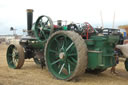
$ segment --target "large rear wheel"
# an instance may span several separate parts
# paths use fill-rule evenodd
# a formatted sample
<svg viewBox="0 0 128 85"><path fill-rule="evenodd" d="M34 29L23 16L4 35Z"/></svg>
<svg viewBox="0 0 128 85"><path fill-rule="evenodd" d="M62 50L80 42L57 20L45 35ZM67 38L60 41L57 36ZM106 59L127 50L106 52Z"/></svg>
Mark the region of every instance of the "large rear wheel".
<svg viewBox="0 0 128 85"><path fill-rule="evenodd" d="M24 62L24 51L22 46L20 45L16 45L12 44L8 47L6 56L7 58L7 62L9 67L15 69L19 69L23 66Z"/></svg>
<svg viewBox="0 0 128 85"><path fill-rule="evenodd" d="M81 75L85 71L87 64L87 48L86 44L82 38L79 34L71 31L60 31L56 32L50 36L46 44L44 55L45 55L45 59L47 67L49 71L52 75L58 79L66 80L70 80L77 76Z"/></svg>
<svg viewBox="0 0 128 85"><path fill-rule="evenodd" d="M126 71L128 71L128 59L127 57L124 63Z"/></svg>

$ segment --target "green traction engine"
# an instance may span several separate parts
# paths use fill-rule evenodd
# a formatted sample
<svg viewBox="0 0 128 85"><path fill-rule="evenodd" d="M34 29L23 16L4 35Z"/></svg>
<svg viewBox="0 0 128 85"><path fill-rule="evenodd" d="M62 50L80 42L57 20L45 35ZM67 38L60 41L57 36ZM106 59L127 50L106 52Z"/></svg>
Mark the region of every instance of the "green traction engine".
<svg viewBox="0 0 128 85"><path fill-rule="evenodd" d="M57 25L55 25L50 17L43 15L39 17L35 23L32 23L33 11L34 10L28 9L27 12L27 35L26 36L21 38L18 44L12 44L8 47L7 52L7 62L9 67L15 69L19 69L23 66L24 62L25 59L29 59L33 58L35 63L42 66L46 66L46 67L51 74L58 79L65 80L70 80L78 76L79 76L86 71L86 72L95 73L99 73L105 71L106 69L115 65L115 59L114 54L115 46L119 40L119 37L117 32L110 31L104 31L107 33L101 33L92 27L89 23L85 22L86 23L78 24L72 23L67 25L63 25L61 20L57 20Z"/></svg>

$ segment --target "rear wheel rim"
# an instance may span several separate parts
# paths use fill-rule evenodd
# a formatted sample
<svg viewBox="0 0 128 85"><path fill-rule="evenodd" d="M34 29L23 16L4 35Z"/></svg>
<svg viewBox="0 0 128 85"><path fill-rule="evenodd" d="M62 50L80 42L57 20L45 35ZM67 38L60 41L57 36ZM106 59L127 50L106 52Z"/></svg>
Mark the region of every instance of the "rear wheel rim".
<svg viewBox="0 0 128 85"><path fill-rule="evenodd" d="M76 48L72 40L67 36L63 34L59 34L61 35L57 35L55 36L51 39L49 45L48 43L48 47L46 55L47 57L46 56L47 60L46 58L48 66L48 67L51 73L55 76L60 79L66 79L72 75L72 74L75 70L77 63L77 53Z"/></svg>

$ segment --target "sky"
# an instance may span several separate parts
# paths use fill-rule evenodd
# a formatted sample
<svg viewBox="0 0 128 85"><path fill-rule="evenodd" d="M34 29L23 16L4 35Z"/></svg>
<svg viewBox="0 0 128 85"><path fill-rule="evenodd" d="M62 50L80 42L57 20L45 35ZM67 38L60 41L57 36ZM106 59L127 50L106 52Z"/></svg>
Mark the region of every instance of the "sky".
<svg viewBox="0 0 128 85"><path fill-rule="evenodd" d="M118 28L119 25L124 25L128 24L128 5L127 7L128 0L0 0L0 35L13 34L13 33L14 32L10 31L10 27L13 27L18 30L15 32L18 34L23 34L22 30L25 29L27 29L26 9L32 9L34 10L33 17L33 22L35 22L38 17L42 15L46 15L52 18L53 21L60 20L66 20L70 22L72 21L76 23L88 22L94 27L98 27L102 25L101 18L101 13L102 11L103 24L104 22L104 27L112 27L113 21L114 11L115 13L115 22L114 27L117 28Z"/></svg>

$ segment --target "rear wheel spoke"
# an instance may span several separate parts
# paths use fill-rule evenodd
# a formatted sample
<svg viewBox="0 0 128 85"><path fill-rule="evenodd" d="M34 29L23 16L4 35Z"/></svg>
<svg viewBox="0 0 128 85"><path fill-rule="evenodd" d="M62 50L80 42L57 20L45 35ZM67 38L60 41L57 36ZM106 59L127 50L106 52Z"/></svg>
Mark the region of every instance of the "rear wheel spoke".
<svg viewBox="0 0 128 85"><path fill-rule="evenodd" d="M60 43L55 37L55 40L57 44L57 49L59 52L60 48L59 50Z"/></svg>
<svg viewBox="0 0 128 85"><path fill-rule="evenodd" d="M69 62L68 64L68 73L70 74L71 73L71 69L69 68L71 68Z"/></svg>
<svg viewBox="0 0 128 85"><path fill-rule="evenodd" d="M67 62L71 64L70 65L74 66L77 65L68 59Z"/></svg>
<svg viewBox="0 0 128 85"><path fill-rule="evenodd" d="M72 47L74 43L73 42L67 47L66 52Z"/></svg>
<svg viewBox="0 0 128 85"><path fill-rule="evenodd" d="M49 52L56 53L57 55L58 52L54 50L50 49Z"/></svg>
<svg viewBox="0 0 128 85"><path fill-rule="evenodd" d="M67 54L67 56L77 56L77 53L70 53L72 54Z"/></svg>
<svg viewBox="0 0 128 85"><path fill-rule="evenodd" d="M61 50L65 49L64 48L64 42L62 42Z"/></svg>
<svg viewBox="0 0 128 85"><path fill-rule="evenodd" d="M53 65L61 61L61 59L59 59L55 61L50 64Z"/></svg>
<svg viewBox="0 0 128 85"><path fill-rule="evenodd" d="M68 41L66 36L64 36L64 41L65 45L63 46L67 47L67 43Z"/></svg>
<svg viewBox="0 0 128 85"><path fill-rule="evenodd" d="M76 63L77 63L77 59L76 61L72 56L71 59Z"/></svg>
<svg viewBox="0 0 128 85"><path fill-rule="evenodd" d="M60 69L59 73L60 75L64 67L65 63L64 62Z"/></svg>
<svg viewBox="0 0 128 85"><path fill-rule="evenodd" d="M58 45L60 45L59 41L56 39L54 40L56 41Z"/></svg>

